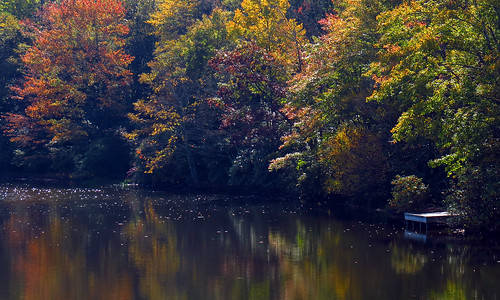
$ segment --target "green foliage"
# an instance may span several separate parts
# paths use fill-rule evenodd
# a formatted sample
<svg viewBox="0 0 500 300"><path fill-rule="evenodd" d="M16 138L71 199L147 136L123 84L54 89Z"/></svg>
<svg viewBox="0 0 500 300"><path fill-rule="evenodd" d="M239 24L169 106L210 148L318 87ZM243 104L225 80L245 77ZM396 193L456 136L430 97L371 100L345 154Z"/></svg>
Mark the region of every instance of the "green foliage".
<svg viewBox="0 0 500 300"><path fill-rule="evenodd" d="M152 17L151 22L155 27L158 40L154 54L154 58L149 64L151 71L142 75L140 79L151 87L153 94L146 100L140 100L135 103L135 112L129 115L132 122L136 124L136 129L126 136L136 144L136 166L138 171L160 175L164 173L162 169L166 168L173 169L172 157L177 157L176 161L183 170L189 169L187 181L193 184L199 184L199 168L206 164L206 156L214 152L207 143L210 139L210 130L214 126L213 113L202 99L215 85L207 65L209 59L213 57L218 49L222 49L229 43L225 24L229 18L229 14L216 8L209 17L205 15L200 19L193 19L183 23L185 28L177 30L175 34L163 32L165 24L180 24L173 15L172 20L158 19L160 15L169 16L172 9L179 9L180 2L174 7L160 6L158 11ZM186 3L181 7L187 15L194 16L197 7ZM173 177L180 178L187 176L185 170L182 174L169 174Z"/></svg>
<svg viewBox="0 0 500 300"><path fill-rule="evenodd" d="M230 11L234 11L240 7L242 0L222 0L222 7L226 10Z"/></svg>
<svg viewBox="0 0 500 300"><path fill-rule="evenodd" d="M348 196L368 196L361 201L369 201L380 197L383 193L387 170L386 160L382 145L383 134L379 134L376 125L377 107L364 101L371 92L372 86L370 79L363 76L375 56L376 50L373 44L378 40L374 25L377 11L382 10L380 2L346 1L344 10L337 15L329 15L321 22L326 33L307 48L305 53L304 68L292 79L290 88L291 96L287 99L284 113L295 122L294 131L283 139L283 148L288 150L289 154L272 162L271 168L276 169L282 166L288 169L295 165L291 171L296 174L298 184L312 185L310 179L319 180L324 193Z"/></svg>
<svg viewBox="0 0 500 300"><path fill-rule="evenodd" d="M499 1L483 0L479 1L417 1L405 2L394 9L381 14L378 18L378 27L381 34L379 42L380 50L377 62L373 63L370 72L376 82L376 89L370 99L397 107L401 113L398 122L391 131L396 142L417 143L423 139L431 141L440 152L429 164L434 167L444 166L451 181L457 183L453 189L452 205L460 207L472 220L489 214L489 222L496 223L495 218L485 211L500 206L497 184L500 180L498 168L500 164L498 153L500 145L500 97L500 26ZM488 224L484 219L479 223ZM469 187L468 182L475 183Z"/></svg>
<svg viewBox="0 0 500 300"><path fill-rule="evenodd" d="M125 49L127 53L133 56L134 58L130 65L130 69L133 75L132 94L131 99L135 100L145 98L151 92L147 85L140 83L140 74L149 72L148 62L152 60L155 44L157 37L153 34L154 28L148 21L151 13L156 10L156 0L127 0L123 2L126 9L126 17L130 31L126 41Z"/></svg>
<svg viewBox="0 0 500 300"><path fill-rule="evenodd" d="M465 172L453 179L446 198L449 209L458 215L460 223L464 225L471 231L482 231L487 228L490 231L496 231L500 230L500 198L499 193L500 185L498 165L490 164L492 165L479 167L477 166L468 166Z"/></svg>
<svg viewBox="0 0 500 300"><path fill-rule="evenodd" d="M21 33L21 27L18 20L12 15L8 13L0 13L0 68L2 71L0 74L0 107L1 111L6 111L6 98L9 93L8 85L12 83L15 78L20 76L20 74L17 70L19 61L16 50L18 46L23 40Z"/></svg>
<svg viewBox="0 0 500 300"><path fill-rule="evenodd" d="M10 14L21 20L33 16L36 11L44 4L44 0L3 0L0 4L0 13L5 12Z"/></svg>
<svg viewBox="0 0 500 300"><path fill-rule="evenodd" d="M212 187L243 186L297 190L312 197L336 197L369 206L384 205L390 191L389 179L397 174L417 174L394 179L391 205L398 209L413 209L439 203L446 193L446 202L469 228L500 229L500 158L500 3L496 0L411 0L340 0L332 1L304 0L124 0L123 4L117 0L5 0L0 3L0 117L0 169L12 164L29 171L49 170L81 176L121 173L130 165L136 180L153 183ZM119 133L134 145L133 158L129 156Z"/></svg>
<svg viewBox="0 0 500 300"><path fill-rule="evenodd" d="M425 206L428 201L429 195L429 187L423 183L422 178L416 177L415 175L405 176L396 175L396 176L392 182L392 197L389 202L389 206L397 211L402 212L421 209Z"/></svg>
<svg viewBox="0 0 500 300"><path fill-rule="evenodd" d="M8 112L13 112L17 109L9 99L10 93L10 85L14 84L17 79L23 75L19 71L20 63L18 51L18 44L24 42L21 32L21 25L17 18L10 13L0 10L0 98L0 116ZM0 170L5 171L11 167L12 153L14 148L7 137L0 130ZM0 117L0 128L5 126L5 120Z"/></svg>

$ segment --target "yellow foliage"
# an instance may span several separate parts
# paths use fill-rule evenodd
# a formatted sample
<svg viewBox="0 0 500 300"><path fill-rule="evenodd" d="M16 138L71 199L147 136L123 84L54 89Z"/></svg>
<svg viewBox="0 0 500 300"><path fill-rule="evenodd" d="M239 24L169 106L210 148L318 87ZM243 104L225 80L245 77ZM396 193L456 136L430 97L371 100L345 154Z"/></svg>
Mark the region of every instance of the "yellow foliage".
<svg viewBox="0 0 500 300"><path fill-rule="evenodd" d="M237 38L243 38L249 41L255 42L273 55L277 59L290 65L296 64L300 69L301 61L302 49L306 42L305 31L302 25L297 23L295 19L289 19L285 16L290 5L288 0L242 0L241 9L236 10L233 20L228 23L227 27L229 34Z"/></svg>
<svg viewBox="0 0 500 300"><path fill-rule="evenodd" d="M386 177L386 161L380 141L376 136L364 128L359 126L345 126L340 129L332 136L324 141L319 153L320 161L327 169L326 172L328 175L325 181L325 186L327 191L352 196L363 187L372 185L376 186L384 182Z"/></svg>
<svg viewBox="0 0 500 300"><path fill-rule="evenodd" d="M198 1L184 0L160 0L157 11L151 15L151 17L148 23L153 25L156 29L155 34L163 39L171 39L188 27L194 20L194 11L198 5Z"/></svg>
<svg viewBox="0 0 500 300"><path fill-rule="evenodd" d="M128 115L131 121L139 125L139 128L130 133L125 134L125 137L133 141L138 141L142 140L146 151L138 150L138 154L140 159L144 161L146 168L146 173L153 173L156 169L161 168L164 164L172 155L175 149L179 134L178 129L181 121L181 117L173 108L153 99L148 101L140 100L133 104L136 112ZM161 150L154 151L148 147L158 143L157 139L165 140L162 144ZM164 135L168 137L166 140L160 136Z"/></svg>

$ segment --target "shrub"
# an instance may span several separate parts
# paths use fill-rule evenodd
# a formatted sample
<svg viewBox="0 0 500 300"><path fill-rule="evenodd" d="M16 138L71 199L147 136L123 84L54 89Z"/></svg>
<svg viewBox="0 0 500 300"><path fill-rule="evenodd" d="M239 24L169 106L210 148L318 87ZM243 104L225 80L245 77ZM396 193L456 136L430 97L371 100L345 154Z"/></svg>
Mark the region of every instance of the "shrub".
<svg viewBox="0 0 500 300"><path fill-rule="evenodd" d="M390 183L393 185L391 195L392 193L392 198L389 202L389 206L394 209L398 211L403 211L411 209L418 209L423 207L427 201L429 197L429 187L423 183L422 179L414 175L404 176L396 175L395 179Z"/></svg>

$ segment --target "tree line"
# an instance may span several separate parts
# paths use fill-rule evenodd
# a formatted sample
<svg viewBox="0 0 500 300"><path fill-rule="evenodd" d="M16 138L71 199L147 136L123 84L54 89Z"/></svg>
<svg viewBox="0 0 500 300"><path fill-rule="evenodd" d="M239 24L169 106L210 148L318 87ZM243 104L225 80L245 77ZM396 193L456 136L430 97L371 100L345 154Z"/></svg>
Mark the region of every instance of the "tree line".
<svg viewBox="0 0 500 300"><path fill-rule="evenodd" d="M4 0L0 5L0 126L0 168L5 173L53 174L74 178L111 177L164 187L226 188L297 193L309 199L327 199L371 207L390 206L397 210L445 207L460 214L462 222L470 228L500 229L499 171L500 133L500 4L495 0L334 0L196 0Z"/></svg>

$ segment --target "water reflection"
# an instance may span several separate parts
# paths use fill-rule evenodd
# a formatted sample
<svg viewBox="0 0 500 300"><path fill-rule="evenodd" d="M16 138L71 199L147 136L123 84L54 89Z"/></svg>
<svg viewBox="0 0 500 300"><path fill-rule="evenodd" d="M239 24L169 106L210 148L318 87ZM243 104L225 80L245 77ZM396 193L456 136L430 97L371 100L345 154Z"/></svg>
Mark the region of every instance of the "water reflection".
<svg viewBox="0 0 500 300"><path fill-rule="evenodd" d="M0 276L0 299L148 299L384 299L499 299L500 291L497 281L500 277L499 248L467 245L448 242L422 244L405 240L401 231L386 227L346 220L340 221L324 217L313 217L299 209L287 209L279 205L245 205L244 199L218 197L166 195L119 189L42 189L25 186L0 185L0 265L3 271Z"/></svg>

